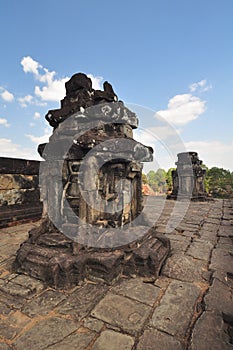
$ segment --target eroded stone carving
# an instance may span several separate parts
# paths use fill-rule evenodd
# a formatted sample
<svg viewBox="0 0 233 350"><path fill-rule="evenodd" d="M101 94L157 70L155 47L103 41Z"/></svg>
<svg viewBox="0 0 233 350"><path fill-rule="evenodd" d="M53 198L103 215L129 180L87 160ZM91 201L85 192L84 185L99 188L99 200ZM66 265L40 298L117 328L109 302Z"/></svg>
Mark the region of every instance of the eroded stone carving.
<svg viewBox="0 0 233 350"><path fill-rule="evenodd" d="M48 144L39 145L38 151L45 160L41 165L40 181L44 220L42 226L31 231L29 239L23 244L18 252L15 265L18 271L22 271L39 278L56 287L68 287L77 283L84 278L100 279L110 282L122 273L146 276L156 276L169 251L169 240L156 234L155 229L147 224L143 215L141 178L142 170L142 162L153 160L153 149L133 140L133 129L138 126L137 116L125 106L123 102L119 101L111 85L105 81L103 91L93 90L91 81L84 73L77 73L66 84L66 96L61 102L61 108L47 112L46 119L55 128Z"/></svg>

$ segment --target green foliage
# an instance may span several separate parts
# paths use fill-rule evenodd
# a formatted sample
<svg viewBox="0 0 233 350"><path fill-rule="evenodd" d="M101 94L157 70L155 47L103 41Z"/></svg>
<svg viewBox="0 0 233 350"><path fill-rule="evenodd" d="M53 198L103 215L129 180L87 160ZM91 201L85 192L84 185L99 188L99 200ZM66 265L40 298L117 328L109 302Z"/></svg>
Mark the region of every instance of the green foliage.
<svg viewBox="0 0 233 350"><path fill-rule="evenodd" d="M142 183L144 184L148 184L148 180L146 174L142 173Z"/></svg>
<svg viewBox="0 0 233 350"><path fill-rule="evenodd" d="M148 183L152 189L156 192L160 194L165 194L166 192L166 171L163 169L159 168L156 172L152 170L148 172L147 176L148 182Z"/></svg>
<svg viewBox="0 0 233 350"><path fill-rule="evenodd" d="M173 187L172 180L172 171L176 169L175 168L171 168L167 171L166 175L167 191L170 192L171 192Z"/></svg>
<svg viewBox="0 0 233 350"><path fill-rule="evenodd" d="M204 164L202 164L202 169L203 167L206 171L206 175L204 179L204 186L207 193L209 193L209 183L207 175L208 174L208 170L209 170L207 166Z"/></svg>
<svg viewBox="0 0 233 350"><path fill-rule="evenodd" d="M216 167L212 167L212 168L207 170L206 181L206 186L208 191L213 197L218 198L232 198L233 196L233 177L232 173L228 170L221 168Z"/></svg>

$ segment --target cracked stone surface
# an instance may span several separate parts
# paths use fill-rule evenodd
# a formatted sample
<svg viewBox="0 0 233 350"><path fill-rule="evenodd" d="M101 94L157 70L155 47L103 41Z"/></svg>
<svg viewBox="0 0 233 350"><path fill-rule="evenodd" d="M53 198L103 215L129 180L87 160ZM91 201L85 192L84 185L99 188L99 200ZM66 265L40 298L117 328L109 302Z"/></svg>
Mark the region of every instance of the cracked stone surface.
<svg viewBox="0 0 233 350"><path fill-rule="evenodd" d="M123 334L110 330L106 330L102 332L100 336L96 341L92 349L95 350L110 350L108 349L115 350L123 349L126 350L131 350L134 343L134 339L131 337L127 335Z"/></svg>
<svg viewBox="0 0 233 350"><path fill-rule="evenodd" d="M136 279L128 279L120 283L112 288L111 291L115 292L116 293L136 300L143 303L147 304L151 306L155 303L159 296L161 291L160 288L157 287L152 284L147 283L143 283L142 279L138 278L134 278Z"/></svg>
<svg viewBox="0 0 233 350"><path fill-rule="evenodd" d="M65 295L57 291L49 290L47 290L29 302L23 307L22 312L30 317L33 317L39 315L45 315L51 310L58 304L65 299Z"/></svg>
<svg viewBox="0 0 233 350"><path fill-rule="evenodd" d="M71 295L67 297L65 301L60 304L57 308L58 313L65 315L69 315L74 319L78 320L86 316L93 308L96 304L103 296L107 289L108 289L106 285L101 284L95 285L91 284L87 284L82 287L76 290Z"/></svg>
<svg viewBox="0 0 233 350"><path fill-rule="evenodd" d="M202 260L209 261L210 254L213 248L214 247L212 243L203 241L194 241L187 251L187 254L193 257L193 258Z"/></svg>
<svg viewBox="0 0 233 350"><path fill-rule="evenodd" d="M211 311L213 311L226 314L233 315L233 290L229 285L225 284L218 280L219 279L214 278L212 284L209 289L208 293L205 297L204 299L206 307L206 310Z"/></svg>
<svg viewBox="0 0 233 350"><path fill-rule="evenodd" d="M91 313L93 317L100 319L109 324L119 327L130 334L134 334L140 331L143 327L146 320L150 313L151 309L150 307L138 302L125 297L116 295L111 292L104 297Z"/></svg>
<svg viewBox="0 0 233 350"><path fill-rule="evenodd" d="M140 339L137 349L138 350L152 349L161 350L182 350L183 348L181 342L177 340L173 337L165 333L159 331L155 329L150 329L152 330L145 330L144 334L143 335Z"/></svg>
<svg viewBox="0 0 233 350"><path fill-rule="evenodd" d="M54 317L47 319L40 322L30 329L28 330L22 335L14 342L15 347L20 350L24 350L26 344L29 349L34 350L39 350L44 349L49 346L62 340L68 335L77 330L78 326L75 322L64 318Z"/></svg>
<svg viewBox="0 0 233 350"><path fill-rule="evenodd" d="M228 350L233 349L233 345L229 343L229 338L224 330L224 322L221 316L217 313L205 312L198 320L193 332L191 342L190 350L207 350L205 349Z"/></svg>
<svg viewBox="0 0 233 350"><path fill-rule="evenodd" d="M151 322L151 326L172 335L185 335L186 332L191 321L191 319L195 310L195 305L198 297L200 293L200 289L194 285L190 283L178 281L172 281L161 300L160 304L155 310L152 316ZM181 306L178 309L177 305ZM179 312L179 317L176 316Z"/></svg>
<svg viewBox="0 0 233 350"><path fill-rule="evenodd" d="M206 271L207 271L207 263L200 260L195 259L189 255L185 255L181 253L182 254L175 254L170 257L167 261L162 271L163 274L171 278L189 282L199 281L203 280L202 273Z"/></svg>
<svg viewBox="0 0 233 350"><path fill-rule="evenodd" d="M171 253L164 265L161 274L158 278L147 280L142 277L128 278L123 277L109 285L98 282L85 281L73 289L65 290L53 290L37 279L24 275L15 274L11 267L17 249L27 236L27 231L40 223L21 225L0 230L0 350L71 350L103 350L108 349L145 350L233 350L233 344L233 220L233 200L216 200L211 202L191 203L185 214L179 209L175 216L183 215L181 222L176 226L172 220L169 224L172 230L166 232L171 213L176 203L172 201L165 201L162 213L156 223L156 231L165 235L171 240ZM153 206L147 198L150 217L155 218ZM158 199L156 208L160 207L162 199Z"/></svg>
<svg viewBox="0 0 233 350"><path fill-rule="evenodd" d="M78 331L70 335L60 342L48 347L47 349L50 350L85 350L87 347L91 342L95 336L95 333L94 333L87 329L79 329Z"/></svg>

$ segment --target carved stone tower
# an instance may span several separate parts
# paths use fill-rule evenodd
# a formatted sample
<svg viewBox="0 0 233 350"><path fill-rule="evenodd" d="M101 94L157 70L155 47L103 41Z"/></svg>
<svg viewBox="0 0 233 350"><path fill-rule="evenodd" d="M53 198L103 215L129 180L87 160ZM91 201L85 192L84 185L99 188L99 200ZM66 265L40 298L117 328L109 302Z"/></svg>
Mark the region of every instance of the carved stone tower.
<svg viewBox="0 0 233 350"><path fill-rule="evenodd" d="M178 154L178 163L176 161L177 169L172 171L172 175L173 189L171 195L168 196L168 199L179 199L202 200L206 200L207 194L205 190L204 181L206 170L202 166L202 161L198 159L198 154L195 152L184 152Z"/></svg>
<svg viewBox="0 0 233 350"><path fill-rule="evenodd" d="M93 89L91 80L84 73L77 73L66 84L66 96L61 102L61 108L47 112L46 119L54 129L48 144L39 145L38 151L45 161L41 162L40 175L41 197L43 201L43 222L40 228L31 231L29 239L23 244L18 252L15 264L16 269L39 278L56 287L69 287L84 278L101 279L109 282L122 273L128 274L151 275L158 274L161 266L169 251L169 241L156 235L155 229L148 227L143 214L141 182L142 162L153 160L153 149L133 140L133 129L137 128L138 122L137 116L119 101L111 85L105 81L103 91Z"/></svg>

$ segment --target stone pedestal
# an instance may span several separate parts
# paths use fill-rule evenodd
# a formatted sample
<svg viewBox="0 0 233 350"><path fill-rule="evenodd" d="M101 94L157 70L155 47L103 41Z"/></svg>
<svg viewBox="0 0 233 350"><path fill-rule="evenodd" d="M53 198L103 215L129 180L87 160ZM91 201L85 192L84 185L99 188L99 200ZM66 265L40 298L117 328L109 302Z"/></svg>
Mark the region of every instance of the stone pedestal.
<svg viewBox="0 0 233 350"><path fill-rule="evenodd" d="M158 273L169 251L169 240L157 235L154 228L150 228L143 215L142 196L142 162L153 160L153 149L133 140L133 131L138 125L137 116L119 101L110 84L105 82L103 91L93 90L91 80L84 74L80 73L74 75L66 84L66 97L62 100L60 109L49 111L46 118L54 130L48 144L39 145L39 153L46 161L41 163L40 174L41 197L43 201L43 225L31 232L28 241L23 244L18 252L15 264L17 270L39 278L56 287L70 287L85 278L104 280L109 283L120 274L134 274L154 276Z"/></svg>

